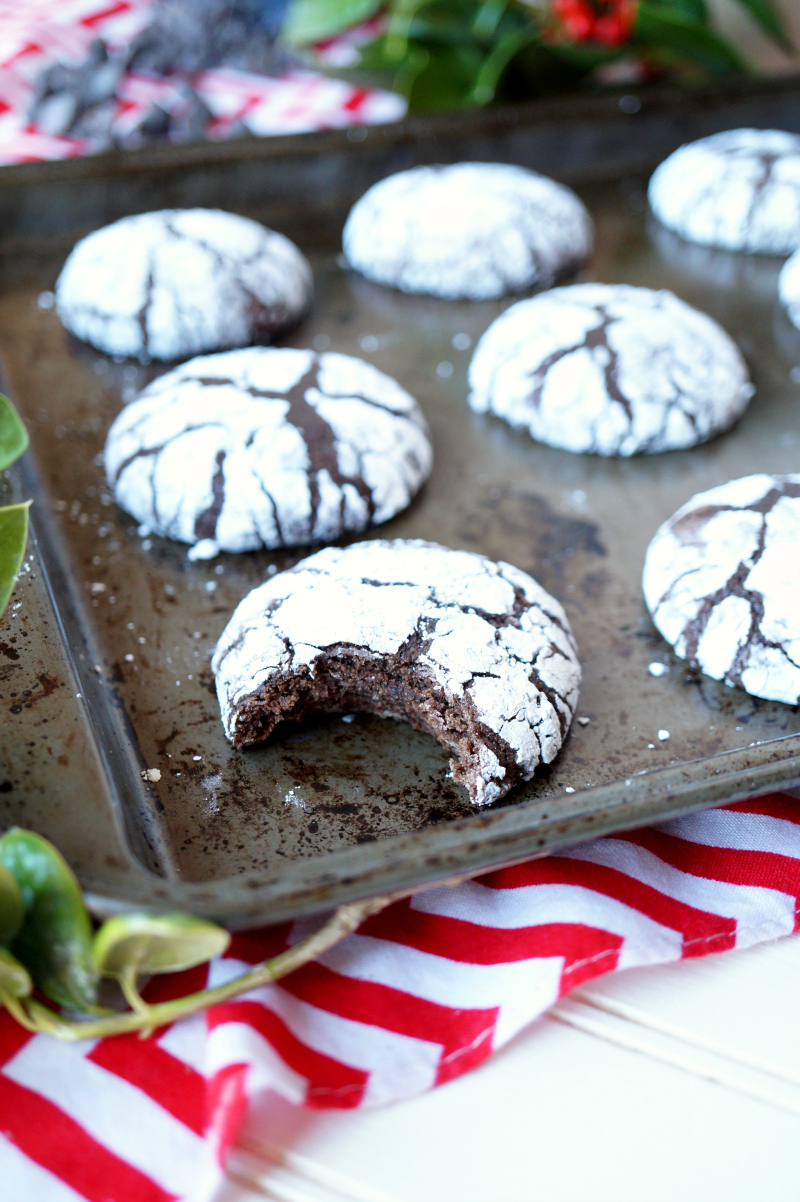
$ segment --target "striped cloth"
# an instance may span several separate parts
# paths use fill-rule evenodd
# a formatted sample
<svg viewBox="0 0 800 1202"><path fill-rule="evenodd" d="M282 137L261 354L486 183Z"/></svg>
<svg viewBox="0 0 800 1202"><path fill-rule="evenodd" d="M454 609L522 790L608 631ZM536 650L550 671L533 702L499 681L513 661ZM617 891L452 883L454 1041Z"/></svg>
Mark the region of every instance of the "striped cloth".
<svg viewBox="0 0 800 1202"><path fill-rule="evenodd" d="M249 1107L272 1090L297 1104L317 1108L376 1106L418 1094L474 1068L573 987L602 973L694 957L788 935L797 929L800 891L800 803L787 794L774 794L645 829L602 839L450 888L437 888L387 908L342 943L280 984L256 991L142 1040L129 1036L71 1046L27 1033L0 1014L0 1194L4 1202L163 1202L169 1199L221 1202L225 1182L219 1168ZM148 997L156 1001L227 980L306 936L313 924L301 921L237 936L225 957L201 969L154 981Z"/></svg>
<svg viewBox="0 0 800 1202"><path fill-rule="evenodd" d="M28 117L37 76L50 62L80 62L91 42L100 37L115 51L124 48L145 26L153 0L0 0L0 164L73 157L87 153L88 144L71 137L54 136L38 128ZM306 70L292 70L279 77L266 77L223 68L206 71L192 79L193 86L212 114L209 137L219 140L242 128L259 137L396 121L405 116L406 104L401 96L379 89L367 89ZM131 132L156 102L168 111L181 104L181 93L172 81L128 73L120 87L114 130L120 138ZM323 60L333 66L348 65L361 35L357 30L321 48Z"/></svg>

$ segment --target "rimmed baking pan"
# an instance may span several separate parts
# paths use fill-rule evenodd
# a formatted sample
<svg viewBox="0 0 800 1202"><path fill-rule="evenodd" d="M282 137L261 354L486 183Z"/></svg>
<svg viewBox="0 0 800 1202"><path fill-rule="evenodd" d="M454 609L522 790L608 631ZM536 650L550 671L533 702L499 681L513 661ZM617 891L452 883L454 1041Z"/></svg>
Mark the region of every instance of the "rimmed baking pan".
<svg viewBox="0 0 800 1202"><path fill-rule="evenodd" d="M668 104L664 96L641 99L641 121L622 114L613 96L572 111L554 104L503 113L428 119L370 132L359 143L340 133L234 146L155 152L8 169L0 184L0 356L6 386L29 427L33 447L3 487L35 498L30 558L0 628L1 824L20 823L51 837L71 860L99 911L146 905L190 909L238 926L291 917L357 897L406 890L620 829L800 782L800 718L796 709L751 698L688 669L657 635L642 603L640 581L644 551L657 526L693 493L745 473L796 471L800 446L800 341L776 302L778 260L730 255L687 245L652 223L645 201L646 170L687 137L742 123L800 129L800 86L781 81ZM293 236L313 261L317 296L312 313L284 342L360 355L395 377L420 400L432 428L436 459L433 478L409 510L379 530L380 535L425 538L511 561L534 575L566 605L585 670L579 717L557 762L490 809L476 813L448 776L448 756L433 740L398 723L362 715L332 716L282 733L262 748L235 753L223 738L209 665L210 653L235 604L255 584L303 555L258 553L190 564L184 547L140 531L109 497L99 458L110 421L157 369L109 359L68 338L53 312L51 290L63 258L77 233L128 212L175 203L210 203L253 215ZM512 159L570 179L595 214L599 245L584 277L668 288L721 321L742 347L758 391L736 429L696 450L622 461L575 455L545 447L466 406L468 349L508 302L454 303L409 297L369 284L340 266L340 227L349 203L374 179L409 162L465 158Z"/></svg>

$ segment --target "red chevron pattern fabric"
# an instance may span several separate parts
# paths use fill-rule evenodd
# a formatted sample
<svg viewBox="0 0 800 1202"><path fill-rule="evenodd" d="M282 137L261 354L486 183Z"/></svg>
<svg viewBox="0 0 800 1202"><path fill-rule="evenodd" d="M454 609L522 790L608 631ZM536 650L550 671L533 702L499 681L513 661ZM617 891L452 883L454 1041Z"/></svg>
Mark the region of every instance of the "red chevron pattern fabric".
<svg viewBox="0 0 800 1202"><path fill-rule="evenodd" d="M155 1202L221 1199L219 1169L248 1107L265 1091L276 1091L299 1106L336 1109L382 1105L427 1091L474 1068L573 987L600 974L739 948L796 931L800 890L800 802L787 794L774 794L637 831L608 837L451 888L435 889L389 907L337 947L281 984L259 990L160 1032L147 1042L129 1036L71 1046L24 1031L0 1013L0 1174L3 1202ZM299 922L237 936L226 956L205 968L154 981L148 996L156 1001L229 979L304 937L311 924Z"/></svg>
<svg viewBox="0 0 800 1202"><path fill-rule="evenodd" d="M0 164L75 157L87 153L88 145L70 136L54 136L30 121L29 116L37 74L52 61L79 62L92 42L100 36L114 51L122 48L142 30L153 0L0 0ZM401 96L378 89L366 89L310 71L292 70L279 77L266 77L218 68L198 75L191 82L213 116L208 136L219 139L242 127L258 137L399 120L405 115L406 105ZM130 74L122 81L113 129L120 138L130 133L155 102L169 111L180 104L180 91L171 81ZM350 66L358 30L325 47L323 55L333 66Z"/></svg>

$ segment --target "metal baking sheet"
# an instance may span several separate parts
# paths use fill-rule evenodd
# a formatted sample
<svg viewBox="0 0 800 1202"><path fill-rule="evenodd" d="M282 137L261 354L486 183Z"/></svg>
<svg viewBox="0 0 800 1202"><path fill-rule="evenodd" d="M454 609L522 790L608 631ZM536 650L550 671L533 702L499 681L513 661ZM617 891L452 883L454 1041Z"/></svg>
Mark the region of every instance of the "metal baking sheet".
<svg viewBox="0 0 800 1202"><path fill-rule="evenodd" d="M465 402L469 348L509 302L455 303L410 297L375 286L341 268L338 255L342 210L334 206L309 229L302 196L282 228L310 252L317 293L312 313L284 342L360 355L398 379L421 402L432 428L436 460L432 479L409 510L376 532L389 537L421 537L511 561L535 576L564 603L578 641L584 677L577 722L556 762L489 810L476 812L448 776L448 755L432 739L399 723L363 715L327 717L283 732L261 748L235 753L223 738L209 665L211 651L234 606L267 572L294 564L305 552L257 553L189 564L184 546L141 533L109 497L99 459L108 426L123 404L161 368L111 360L69 338L47 304L65 249L57 238L6 242L0 268L0 357L6 385L31 431L32 451L3 484L9 494L34 495L34 538L19 587L0 626L0 708L5 766L0 784L0 825L18 821L56 839L102 911L133 905L178 906L241 925L318 910L352 897L408 889L622 828L800 781L800 716L797 709L748 697L686 668L654 630L641 599L640 576L645 547L658 525L693 493L747 473L797 471L800 454L800 335L785 319L775 297L780 260L730 255L687 245L654 224L646 209L643 175L578 186L597 223L598 245L584 278L665 287L717 318L739 342L749 362L757 393L737 429L696 450L623 461L575 455L541 446L492 417L473 415ZM647 669L656 660L670 670L657 679ZM275 222L268 206L250 213Z"/></svg>

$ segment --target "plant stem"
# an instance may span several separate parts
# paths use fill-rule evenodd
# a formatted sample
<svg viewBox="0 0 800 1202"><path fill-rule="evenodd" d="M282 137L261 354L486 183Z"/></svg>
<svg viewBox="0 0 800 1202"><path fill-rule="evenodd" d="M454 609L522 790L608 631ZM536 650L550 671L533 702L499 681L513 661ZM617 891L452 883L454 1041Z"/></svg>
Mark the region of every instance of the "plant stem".
<svg viewBox="0 0 800 1202"><path fill-rule="evenodd" d="M141 996L136 985L137 971L135 966L129 966L120 973L118 980L123 993L132 1010L136 1013L149 1016L150 1008Z"/></svg>
<svg viewBox="0 0 800 1202"><path fill-rule="evenodd" d="M4 992L0 990L0 1004L8 1010L18 1023L26 1029L36 1033L39 1029L29 1017L18 998L8 995Z"/></svg>
<svg viewBox="0 0 800 1202"><path fill-rule="evenodd" d="M384 897L340 906L329 921L319 930L302 942L223 985L166 1002L148 1005L139 998L140 1006L126 1013L86 1021L65 1019L31 998L24 1003L1 994L0 999L15 1019L27 1029L47 1033L65 1041L76 1041L138 1031L148 1032L249 991L276 981L323 954L355 930L367 917L380 911L393 901L394 897ZM121 983L129 1001L134 1005L133 997L128 995L125 983Z"/></svg>

